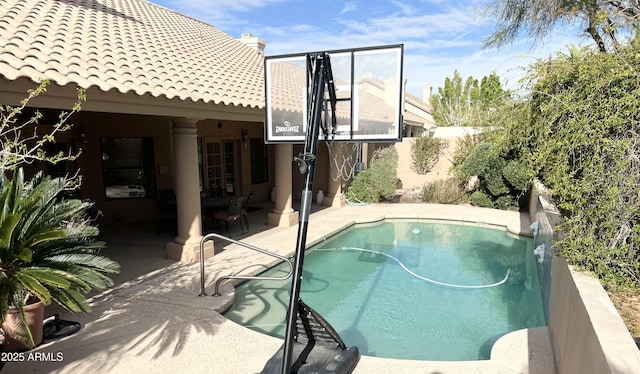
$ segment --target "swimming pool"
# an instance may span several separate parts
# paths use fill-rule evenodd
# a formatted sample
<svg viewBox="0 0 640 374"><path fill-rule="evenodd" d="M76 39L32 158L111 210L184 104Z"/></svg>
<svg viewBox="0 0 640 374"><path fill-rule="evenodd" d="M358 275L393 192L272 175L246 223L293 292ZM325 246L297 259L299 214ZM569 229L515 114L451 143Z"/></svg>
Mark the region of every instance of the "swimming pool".
<svg viewBox="0 0 640 374"><path fill-rule="evenodd" d="M492 345L502 335L519 329L545 325L537 268L531 239L508 234L504 229L429 221L387 220L376 224L356 225L310 248L305 256L301 298L326 318L339 333L347 345L356 345L363 355L392 358L422 360L467 360L488 359ZM283 337L285 329L285 318L289 296L290 281L248 281L236 287L235 302L224 316L249 328L274 336ZM277 266L268 270L269 275L287 272L283 267Z"/></svg>

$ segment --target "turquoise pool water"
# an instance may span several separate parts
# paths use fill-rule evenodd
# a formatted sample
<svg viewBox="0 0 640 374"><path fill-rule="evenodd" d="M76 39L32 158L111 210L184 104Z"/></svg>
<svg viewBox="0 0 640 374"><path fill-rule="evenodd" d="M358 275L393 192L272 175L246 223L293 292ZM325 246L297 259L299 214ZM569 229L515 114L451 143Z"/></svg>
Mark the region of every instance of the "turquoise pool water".
<svg viewBox="0 0 640 374"><path fill-rule="evenodd" d="M309 249L305 256L301 298L327 319L349 346L356 345L363 355L392 358L422 360L469 360L488 359L492 345L502 335L519 329L545 325L536 260L531 239L508 234L505 230L468 225L421 221L386 221L376 224L356 225ZM249 328L274 336L284 337L285 320L291 281L248 281L236 287L236 298L233 307L225 313L226 317ZM284 267L278 266L267 273L285 274Z"/></svg>

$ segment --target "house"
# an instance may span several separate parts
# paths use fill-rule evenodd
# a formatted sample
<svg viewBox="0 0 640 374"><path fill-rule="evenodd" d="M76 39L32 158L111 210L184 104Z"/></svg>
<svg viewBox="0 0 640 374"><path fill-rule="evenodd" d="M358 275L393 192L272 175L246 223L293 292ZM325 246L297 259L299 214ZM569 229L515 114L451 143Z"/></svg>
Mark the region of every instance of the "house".
<svg viewBox="0 0 640 374"><path fill-rule="evenodd" d="M407 138L423 136L425 135L437 127L433 118L433 109L430 103L432 92L432 86L426 84L423 88L423 97L419 98L409 93L405 93L404 103L405 105L403 118L404 124L404 133L403 137Z"/></svg>
<svg viewBox="0 0 640 374"><path fill-rule="evenodd" d="M300 147L292 144L267 145L264 141L264 41L249 34L236 39L207 24L144 0L32 0L14 1L0 0L0 104L16 106L44 78L52 82L46 93L32 100L28 105L43 112L42 125L54 123L60 110L69 110L75 101L77 86L85 89L87 98L80 111L71 118L72 129L56 138L56 150L82 152L77 160L55 167L38 165L52 173L82 172L83 181L77 197L91 199L102 213L102 223L115 225L158 219L157 198L162 190L175 190L178 220L176 239L166 245L169 259L192 261L199 259L199 243L202 236L201 195L213 188L221 188L230 196L245 196L252 192L255 200L267 200L273 187L276 191L275 206L268 219L271 225L295 225L299 217L292 207L292 197L301 189L292 159ZM328 164L318 164L315 189L325 189L325 205L341 204L344 181L333 181ZM320 151L326 159L330 153L325 147ZM208 247L204 255L213 256L213 249Z"/></svg>

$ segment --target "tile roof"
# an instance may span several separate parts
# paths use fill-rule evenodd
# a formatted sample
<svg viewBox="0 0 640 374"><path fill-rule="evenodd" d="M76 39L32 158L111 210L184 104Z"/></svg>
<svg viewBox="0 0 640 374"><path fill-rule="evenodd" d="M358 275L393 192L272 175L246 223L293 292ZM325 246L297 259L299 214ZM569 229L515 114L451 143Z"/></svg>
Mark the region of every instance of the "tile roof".
<svg viewBox="0 0 640 374"><path fill-rule="evenodd" d="M405 101L425 111L430 113L433 112L433 108L429 102L426 102L414 95L408 92L405 92Z"/></svg>
<svg viewBox="0 0 640 374"><path fill-rule="evenodd" d="M143 0L0 0L0 75L9 80L16 80L23 77L36 81L45 78L62 86L73 84L85 88L96 87L105 92L134 92L138 95L149 94L156 97L256 108L264 108L263 56L255 50L212 26Z"/></svg>

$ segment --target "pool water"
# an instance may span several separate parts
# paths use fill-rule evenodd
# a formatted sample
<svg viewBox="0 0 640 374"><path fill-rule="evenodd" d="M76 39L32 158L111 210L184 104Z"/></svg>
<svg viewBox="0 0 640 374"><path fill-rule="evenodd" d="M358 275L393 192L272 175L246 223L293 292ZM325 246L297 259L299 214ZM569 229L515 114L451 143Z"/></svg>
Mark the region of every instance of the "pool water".
<svg viewBox="0 0 640 374"><path fill-rule="evenodd" d="M488 360L492 345L501 335L520 329L545 325L538 274L531 239L508 234L505 230L469 225L422 221L387 221L378 224L356 225L309 249L305 256L301 289L301 298L330 322L348 346L357 346L362 354L380 357L421 360ZM290 281L249 281L237 286L234 304L224 316L249 328L274 336L283 337L290 289ZM283 265L267 270L271 274L287 274Z"/></svg>

